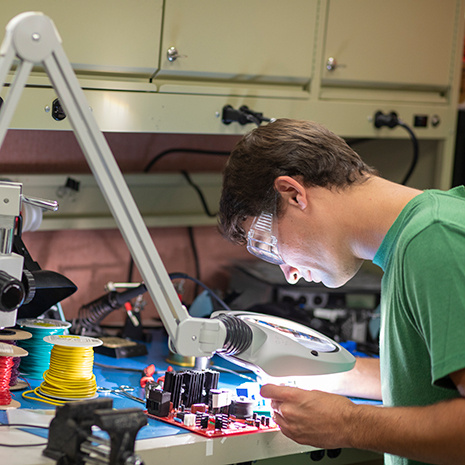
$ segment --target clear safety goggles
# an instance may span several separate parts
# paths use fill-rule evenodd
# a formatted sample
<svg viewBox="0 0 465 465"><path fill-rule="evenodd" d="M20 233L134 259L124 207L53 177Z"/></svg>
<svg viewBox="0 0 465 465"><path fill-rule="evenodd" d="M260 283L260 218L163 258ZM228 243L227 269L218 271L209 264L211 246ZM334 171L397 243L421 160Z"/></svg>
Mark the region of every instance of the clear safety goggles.
<svg viewBox="0 0 465 465"><path fill-rule="evenodd" d="M248 232L247 241L247 249L249 253L267 262L278 265L281 265L285 263L278 250L277 235L275 228L274 215L271 213L263 213L259 216L255 217Z"/></svg>

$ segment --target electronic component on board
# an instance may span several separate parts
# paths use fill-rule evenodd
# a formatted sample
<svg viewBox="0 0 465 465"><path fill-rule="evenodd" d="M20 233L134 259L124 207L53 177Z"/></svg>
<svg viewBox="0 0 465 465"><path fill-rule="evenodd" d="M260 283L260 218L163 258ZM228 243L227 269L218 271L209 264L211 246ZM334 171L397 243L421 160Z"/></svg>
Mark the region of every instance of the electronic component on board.
<svg viewBox="0 0 465 465"><path fill-rule="evenodd" d="M147 409L152 415L159 417L165 417L169 415L170 411L170 404L171 394L158 389L151 389L151 385L149 385L149 390L148 390L146 403Z"/></svg>
<svg viewBox="0 0 465 465"><path fill-rule="evenodd" d="M212 370L188 370L179 372L171 371L166 372L163 388L156 384L146 384L146 413L149 417L175 425L209 438L257 432L278 430L278 426L268 417L264 415L260 416L253 412L255 401L242 396L233 399L232 391L228 389L218 388L219 372Z"/></svg>

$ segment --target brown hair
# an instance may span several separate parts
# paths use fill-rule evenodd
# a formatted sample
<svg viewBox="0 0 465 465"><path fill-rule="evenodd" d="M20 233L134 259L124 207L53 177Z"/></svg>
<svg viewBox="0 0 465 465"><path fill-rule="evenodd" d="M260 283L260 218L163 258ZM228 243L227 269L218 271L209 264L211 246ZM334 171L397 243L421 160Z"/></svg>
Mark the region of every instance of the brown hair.
<svg viewBox="0 0 465 465"><path fill-rule="evenodd" d="M305 187L343 188L357 182L361 182L377 172L363 162L359 155L350 148L345 141L324 127L314 122L288 119L279 119L269 124L256 128L244 136L233 149L223 173L223 189L220 201L219 224L222 234L234 243L243 244L246 240L246 234L242 226L247 217L256 217L262 212L273 212L276 207L279 215L279 197L277 206L274 193L274 180L280 176L301 177Z"/></svg>

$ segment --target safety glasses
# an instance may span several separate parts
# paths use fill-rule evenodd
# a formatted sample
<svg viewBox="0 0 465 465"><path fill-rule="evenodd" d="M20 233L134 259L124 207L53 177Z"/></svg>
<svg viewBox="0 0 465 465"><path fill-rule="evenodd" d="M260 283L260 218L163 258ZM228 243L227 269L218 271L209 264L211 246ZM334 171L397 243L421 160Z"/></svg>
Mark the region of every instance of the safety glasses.
<svg viewBox="0 0 465 465"><path fill-rule="evenodd" d="M260 216L255 217L248 232L247 241L247 249L249 253L267 262L278 265L281 265L285 263L278 250L277 237L277 233L275 230L274 214L270 213L262 213Z"/></svg>

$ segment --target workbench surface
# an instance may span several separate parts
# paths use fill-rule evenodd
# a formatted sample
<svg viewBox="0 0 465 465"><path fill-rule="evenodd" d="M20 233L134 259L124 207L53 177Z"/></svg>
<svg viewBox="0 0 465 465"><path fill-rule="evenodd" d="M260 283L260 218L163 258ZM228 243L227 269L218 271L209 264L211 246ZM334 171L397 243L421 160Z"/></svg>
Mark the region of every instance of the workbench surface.
<svg viewBox="0 0 465 465"><path fill-rule="evenodd" d="M210 439L150 418L147 426L142 428L137 436L136 451L146 465L153 463L170 463L174 465L185 463L192 465L224 465L255 461L262 465L277 465L289 461L291 455L293 464L310 463L314 460L335 465L363 463L382 463L381 456L370 452L345 449L335 458L330 458L327 453L309 446L302 446L288 439L280 431L264 432ZM98 386L112 388L127 384L135 388L133 395L144 398L143 390L139 386L142 369L153 362L157 369L164 372L170 364L166 361L169 355L164 331L155 329L152 342L148 346L148 355L139 357L117 359L95 353L95 362L106 365L140 369L140 373L120 371L109 368L94 366ZM41 444L34 447L21 447L13 448L0 446L0 462L10 465L52 465L55 461L42 455L47 438L47 430L33 429L19 429L4 426L0 428L0 444ZM16 391L13 398L21 402L21 408L16 411L0 412L0 423L34 423L38 421L43 424L53 418L55 407L44 403L23 399L20 391ZM112 397L114 408L138 408L145 409L145 405L116 394L99 394ZM247 380L235 374L220 372L220 387L234 388ZM215 356L211 362L216 366L237 369L237 367ZM41 380L29 380L33 387L40 385ZM172 365L175 370L185 369L183 367ZM252 373L247 372L243 376L255 377Z"/></svg>

